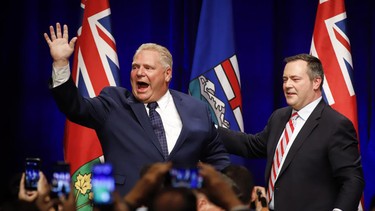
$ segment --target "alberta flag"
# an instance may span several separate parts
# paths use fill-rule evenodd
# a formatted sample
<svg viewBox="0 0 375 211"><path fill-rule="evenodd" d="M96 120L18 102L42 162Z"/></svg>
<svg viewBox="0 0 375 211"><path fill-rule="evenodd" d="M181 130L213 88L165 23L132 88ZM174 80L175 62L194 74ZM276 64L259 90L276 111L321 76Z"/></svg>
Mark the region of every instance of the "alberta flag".
<svg viewBox="0 0 375 211"><path fill-rule="evenodd" d="M240 77L235 49L234 33L232 15L232 0L203 0L202 5L196 43L192 70L189 87L189 94L206 102L207 102L212 113L212 116L217 125L239 131L244 131L242 115L242 103Z"/></svg>
<svg viewBox="0 0 375 211"><path fill-rule="evenodd" d="M78 31L72 70L72 77L82 95L86 97L96 97L104 86L115 86L119 84L118 78L119 66L116 50L115 41L111 33L110 9L108 0L82 0L81 4L82 12L82 24ZM71 167L72 182L74 187L77 210L92 210L91 173L91 165L104 161L102 150L96 134L94 130L78 125L67 120L65 126L64 149L64 155L66 162L70 163Z"/></svg>
<svg viewBox="0 0 375 211"><path fill-rule="evenodd" d="M344 0L320 0L317 11L313 37L311 47L311 54L317 57L321 60L325 74L325 79L323 84L324 98L328 104L351 120L358 134L357 102L353 83L353 68L351 52L349 39L347 35L346 22L347 17L344 2ZM358 210L363 211L363 199L359 204Z"/></svg>

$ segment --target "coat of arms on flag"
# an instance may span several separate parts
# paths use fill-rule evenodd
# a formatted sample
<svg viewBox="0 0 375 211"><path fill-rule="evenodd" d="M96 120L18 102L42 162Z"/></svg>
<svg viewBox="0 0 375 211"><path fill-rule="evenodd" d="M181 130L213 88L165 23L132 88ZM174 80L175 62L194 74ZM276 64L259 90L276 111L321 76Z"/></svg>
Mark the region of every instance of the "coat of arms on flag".
<svg viewBox="0 0 375 211"><path fill-rule="evenodd" d="M243 131L242 104L240 77L235 49L233 24L232 9L231 1L223 0L217 0L213 1L203 1L202 6L193 65L189 87L189 93L193 96L207 102L211 110L212 116L217 125L235 130Z"/></svg>
<svg viewBox="0 0 375 211"><path fill-rule="evenodd" d="M239 128L243 131L242 114L242 109L239 77L237 74L238 70L237 60L235 54L233 56L222 62L212 69L200 75L195 79L190 82L189 88L191 95L200 98L208 103L213 114L214 121L220 126L227 128Z"/></svg>

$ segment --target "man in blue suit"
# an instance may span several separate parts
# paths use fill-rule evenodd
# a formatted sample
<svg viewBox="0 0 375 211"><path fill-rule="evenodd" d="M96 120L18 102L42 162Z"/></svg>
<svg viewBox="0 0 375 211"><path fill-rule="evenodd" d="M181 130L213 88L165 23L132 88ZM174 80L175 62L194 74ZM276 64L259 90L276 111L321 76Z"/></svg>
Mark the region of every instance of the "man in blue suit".
<svg viewBox="0 0 375 211"><path fill-rule="evenodd" d="M69 59L73 52L77 37L68 40L68 29L66 25L62 28L57 22L55 31L54 27L50 26L50 36L43 34L49 46L53 62L53 72L51 90L59 108L71 121L87 127L95 129L103 150L105 161L113 164L117 190L123 195L129 191L139 178L140 170L146 165L157 162L173 161L174 165L187 167L196 166L199 161L211 164L218 170L222 170L230 163L228 154L218 138L217 130L212 122L208 108L206 104L186 94L170 89L169 84L172 78L172 56L166 47L151 43L141 45L133 57L131 76L132 91L119 87L105 87L98 96L90 99L81 96L70 76ZM167 147L167 155L163 156L162 148L154 131L149 116L149 109L147 105L152 102L158 102L156 110L160 115L165 132Z"/></svg>

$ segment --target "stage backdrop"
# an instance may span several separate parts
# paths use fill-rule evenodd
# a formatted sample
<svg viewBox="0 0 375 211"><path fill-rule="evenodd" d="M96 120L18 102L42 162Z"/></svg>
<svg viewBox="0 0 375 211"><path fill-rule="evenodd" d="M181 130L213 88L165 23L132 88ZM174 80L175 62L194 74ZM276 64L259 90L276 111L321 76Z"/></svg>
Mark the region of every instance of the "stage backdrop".
<svg viewBox="0 0 375 211"><path fill-rule="evenodd" d="M43 33L48 31L48 27L58 22L69 25L69 36L74 37L80 23L80 0L59 1L27 0L23 1L6 1L3 5L1 15L1 76L2 119L1 123L0 152L2 162L1 169L1 203L12 195L8 187L13 185L17 174L22 171L25 156L39 156L43 161L43 169L48 175L52 163L63 159L63 138L65 118L58 110L48 89L48 84L51 74L51 60L48 47L43 38ZM261 1L233 0L233 18L236 52L241 79L244 130L250 134L262 130L273 110L285 105L282 89L283 58L300 53L309 53L316 14L318 0L267 0ZM129 79L132 57L136 49L141 43L156 42L169 48L174 57L174 67L172 88L187 92L189 84L199 20L201 0L110 0L112 15L112 30L116 43L120 66L120 85L130 89ZM347 31L350 42L353 61L354 87L357 97L360 144L366 182L365 193L365 207L369 206L370 199L375 193L375 64L375 3L371 0L362 1L346 1L347 21ZM253 172L257 185L264 185L264 160L245 160L241 163L246 166Z"/></svg>

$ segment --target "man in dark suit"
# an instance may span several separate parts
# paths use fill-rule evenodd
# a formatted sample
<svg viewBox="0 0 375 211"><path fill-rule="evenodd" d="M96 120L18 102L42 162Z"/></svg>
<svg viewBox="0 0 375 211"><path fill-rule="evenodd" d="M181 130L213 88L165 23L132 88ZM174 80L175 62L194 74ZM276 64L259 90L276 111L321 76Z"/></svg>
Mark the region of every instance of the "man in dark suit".
<svg viewBox="0 0 375 211"><path fill-rule="evenodd" d="M357 210L364 186L364 182L356 132L352 122L326 104L322 97L322 87L324 76L322 65L319 59L307 54L301 54L284 59L286 63L283 76L283 90L288 106L274 111L263 131L253 135L219 128L219 132L229 153L249 158L267 158L265 176L270 210L292 211L309 210L313 211L322 210L335 210L352 211ZM284 128L294 112L298 113L289 124L287 132L284 132Z"/></svg>
<svg viewBox="0 0 375 211"><path fill-rule="evenodd" d="M172 56L166 47L151 43L141 45L133 57L131 76L132 91L119 87L105 87L98 96L90 99L83 98L78 91L70 75L69 58L73 52L77 37L73 37L69 43L68 36L68 29L65 24L63 30L58 22L55 29L50 26L50 37L45 33L45 38L49 46L53 62L52 92L60 110L73 122L95 129L101 144L105 160L113 164L117 190L123 195L128 192L139 178L140 170L146 165L157 162L171 161L175 165L186 167L196 166L199 161L209 163L219 170L229 165L229 156L225 148L218 138L217 130L212 122L208 108L204 103L184 93L169 89L169 84L172 78ZM147 105L152 102L158 102L156 110L160 116L165 130L165 137L166 145L160 143L149 117L149 109ZM163 152L162 145L166 151Z"/></svg>

